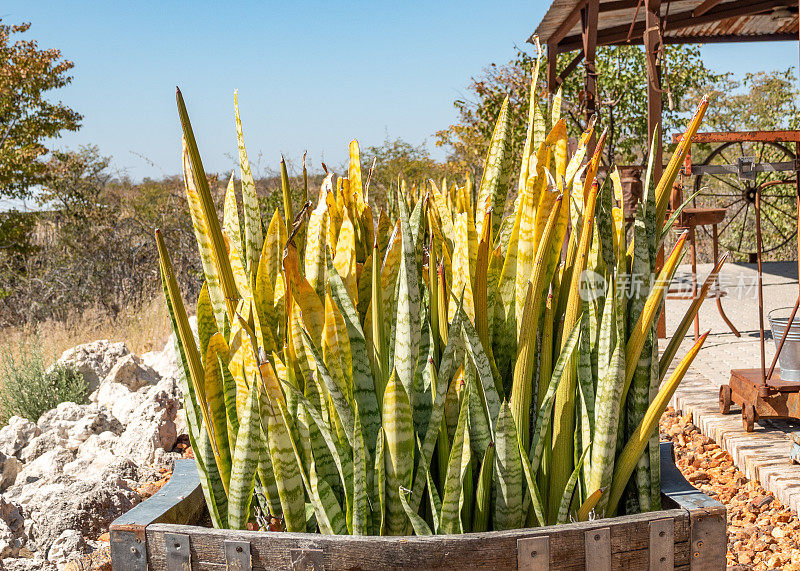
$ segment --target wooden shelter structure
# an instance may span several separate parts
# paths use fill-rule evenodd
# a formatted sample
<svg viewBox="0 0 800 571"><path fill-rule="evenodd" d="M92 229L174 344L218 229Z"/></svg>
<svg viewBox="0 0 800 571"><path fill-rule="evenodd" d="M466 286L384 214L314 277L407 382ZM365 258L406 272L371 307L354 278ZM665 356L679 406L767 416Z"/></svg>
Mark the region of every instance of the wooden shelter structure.
<svg viewBox="0 0 800 571"><path fill-rule="evenodd" d="M800 0L554 0L529 40L532 44L537 36L540 42L547 45L547 85L549 93L554 94L560 84L583 63L584 73L584 109L587 119L597 112L597 76L595 64L597 46L628 45L644 45L647 61L647 93L648 139L652 140L654 131L661 121L662 109L661 55L664 45L732 42L797 41L800 37L798 19ZM654 167L656 180L660 176L663 163L663 134L656 143ZM560 73L556 67L558 55L570 52L578 52ZM663 311L658 324L659 337L665 335Z"/></svg>
<svg viewBox="0 0 800 571"><path fill-rule="evenodd" d="M597 46L622 45L643 45L647 55L648 95L648 129L650 138L661 118L662 104L661 69L659 55L666 44L778 41L798 40L800 29L798 25L799 0L554 0L528 42L532 42L536 35L547 48L547 85L551 94L583 62L585 73L585 112L588 117L596 112L597 77L595 69L595 55ZM579 52L559 74L556 67L557 55L575 51ZM660 140L656 149L656 169L662 164L662 145Z"/></svg>

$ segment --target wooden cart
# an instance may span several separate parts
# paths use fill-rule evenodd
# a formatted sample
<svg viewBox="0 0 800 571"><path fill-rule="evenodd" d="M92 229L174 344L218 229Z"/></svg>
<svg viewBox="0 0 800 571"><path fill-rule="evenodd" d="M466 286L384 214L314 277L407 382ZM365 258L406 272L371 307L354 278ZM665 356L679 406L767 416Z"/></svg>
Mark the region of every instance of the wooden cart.
<svg viewBox="0 0 800 571"><path fill-rule="evenodd" d="M782 380L776 365L790 327L786 327L771 364L767 369L765 357L764 310L762 280L762 257L765 252L779 249L797 237L798 263L800 269L800 235L797 231L800 224L800 179L797 159L800 155L800 131L792 130L721 133L697 133L692 144L720 143L700 164L693 164L689 154L684 170L695 176L696 204L701 207L715 204L728 210L725 224L719 234L723 245L736 252L748 254L749 259L757 263L758 273L757 284L759 315L760 368L732 369L729 384L721 386L719 392L720 413L728 414L733 403L741 406L743 426L748 433L754 430L754 423L760 419L781 418L800 419L800 382ZM762 229L766 222L772 226L771 238L765 246ZM789 319L792 324L800 304L800 296ZM742 156L737 153L746 153L753 156Z"/></svg>

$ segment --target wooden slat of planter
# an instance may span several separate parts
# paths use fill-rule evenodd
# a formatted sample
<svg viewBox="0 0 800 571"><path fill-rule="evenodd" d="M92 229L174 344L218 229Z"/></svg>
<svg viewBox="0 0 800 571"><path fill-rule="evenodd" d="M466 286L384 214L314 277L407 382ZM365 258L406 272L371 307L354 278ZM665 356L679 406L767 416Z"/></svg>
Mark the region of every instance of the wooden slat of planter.
<svg viewBox="0 0 800 571"><path fill-rule="evenodd" d="M721 570L726 569L726 508L718 501L704 494L689 484L683 477L674 462L672 443L661 443L662 493L688 512L690 520L690 542L691 568L698 571ZM676 565L680 562L676 559Z"/></svg>
<svg viewBox="0 0 800 571"><path fill-rule="evenodd" d="M145 529L147 525L156 522L179 524L186 523L196 523L203 514L206 508L203 494L199 484L196 467L193 460L178 460L175 465L171 479L164 487L146 501L141 503L114 521L110 527L110 550L115 571L146 571L148 558Z"/></svg>
<svg viewBox="0 0 800 571"><path fill-rule="evenodd" d="M164 533L187 534L191 536L192 569L196 571L225 569L224 541L237 540L249 542L251 546L253 569L274 569L291 568L291 551L301 549L321 549L324 568L467 568L517 568L517 538L549 536L550 565L554 569L592 569L585 565L584 548L585 536L588 530L609 528L613 569L632 571L649 568L650 520L672 518L674 527L674 561L676 569L707 570L725 568L725 509L720 503L704 495L686 482L672 461L671 445L662 444L663 489L664 511L544 528L455 536L385 538L232 531L174 524L196 523L204 505L192 461L180 462L170 484L162 490L162 496L172 497L173 507L162 497L152 510L149 501L112 524L112 553L116 536L122 538L126 530L135 529L142 548L146 538L149 568L153 571L166 570ZM141 567L118 566L116 556L113 569L125 571ZM147 517L153 518L148 526Z"/></svg>
<svg viewBox="0 0 800 571"><path fill-rule="evenodd" d="M517 539L527 537L550 536L550 563L553 569L584 569L583 547L585 531L607 527L611 530L612 563L614 569L648 569L649 524L653 514L638 514L629 516L545 528L435 537L336 537L308 534L256 532L245 532L163 524L155 524L148 527L147 538L150 548L152 571L165 569L164 549L164 533L185 533L192 537L193 564L225 564L223 540L242 540L250 542L255 570L264 565L272 569L291 568L288 551L295 549L323 549L325 569L413 567L424 561L426 568L459 568L464 569L517 568ZM678 565L689 562L689 519L684 509L659 512L660 517L673 518L676 544L675 561Z"/></svg>

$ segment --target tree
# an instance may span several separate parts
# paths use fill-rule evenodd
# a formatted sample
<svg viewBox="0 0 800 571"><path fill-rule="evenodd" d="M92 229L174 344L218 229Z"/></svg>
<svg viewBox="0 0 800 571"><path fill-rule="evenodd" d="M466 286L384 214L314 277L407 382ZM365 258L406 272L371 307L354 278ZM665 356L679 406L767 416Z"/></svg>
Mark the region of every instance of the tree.
<svg viewBox="0 0 800 571"><path fill-rule="evenodd" d="M784 71L777 71L746 73L740 82L728 75L721 76L707 92L710 98L710 106L715 112L707 114L704 120L708 130L719 131L769 130L782 129L797 129L800 125L800 94L797 88L797 78L792 67ZM694 99L699 99L701 94L694 94Z"/></svg>
<svg viewBox="0 0 800 571"><path fill-rule="evenodd" d="M437 133L437 145L449 146L452 160L472 170L480 169L500 107L505 97L509 95L513 129L511 141L513 154L518 160L525 138L528 97L531 75L535 62L534 56L518 49L515 59L504 65L491 64L480 76L472 78L469 88L471 98L458 100L454 103L459 113L459 123ZM607 159L622 163L640 162L647 142L647 90L645 54L641 47L634 46L599 47L596 55L598 118L598 129L609 128ZM698 46L666 46L662 63L664 108L662 133L674 132L683 125L688 109L687 98L720 80L722 76L714 73L703 64ZM584 127L583 74L577 69L564 81L562 108L571 135L577 135ZM575 54L561 54L558 59L558 71L563 70ZM537 84L537 92L544 94L543 68Z"/></svg>
<svg viewBox="0 0 800 571"><path fill-rule="evenodd" d="M0 195L7 197L23 197L29 194L31 188L41 182L46 170L44 158L50 151L45 145L47 140L58 137L62 131L77 131L83 116L60 102L52 102L45 99L49 91L68 85L73 77L68 73L74 66L73 62L62 59L60 50L54 49L41 50L35 40L12 39L12 34L22 34L30 29L30 23L7 25L0 20Z"/></svg>
<svg viewBox="0 0 800 571"><path fill-rule="evenodd" d="M369 170L375 162L375 166L370 181L369 191L370 199L380 207L386 207L389 202L388 195L393 192L401 178L405 180L408 185L419 185L431 177L436 181L445 174L445 166L438 163L432 158L424 144L416 147L400 138L391 140L387 137L381 145L367 147L361 152L362 170L362 179L366 182Z"/></svg>

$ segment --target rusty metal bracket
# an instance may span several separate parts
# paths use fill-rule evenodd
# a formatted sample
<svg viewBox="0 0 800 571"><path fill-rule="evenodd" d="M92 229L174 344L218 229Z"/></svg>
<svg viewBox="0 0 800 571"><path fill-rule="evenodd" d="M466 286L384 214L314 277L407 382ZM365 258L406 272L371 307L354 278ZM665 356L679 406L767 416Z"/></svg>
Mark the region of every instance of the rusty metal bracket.
<svg viewBox="0 0 800 571"><path fill-rule="evenodd" d="M130 530L116 529L111 531L112 536L112 540L110 544L111 555L115 571L147 571L146 542L144 536L144 529L138 530Z"/></svg>
<svg viewBox="0 0 800 571"><path fill-rule="evenodd" d="M599 529L585 531L585 568L600 571L610 571L612 568L612 552L610 536L610 528L607 527Z"/></svg>
<svg viewBox="0 0 800 571"><path fill-rule="evenodd" d="M166 565L167 571L191 571L190 535L186 534L166 533L164 535L166 558Z"/></svg>
<svg viewBox="0 0 800 571"><path fill-rule="evenodd" d="M250 542L246 541L230 541L226 540L224 543L224 550L226 561L227 569L231 571L251 571L252 567Z"/></svg>
<svg viewBox="0 0 800 571"><path fill-rule="evenodd" d="M324 551L321 549L292 549L290 553L292 569L296 571L324 571Z"/></svg>
<svg viewBox="0 0 800 571"><path fill-rule="evenodd" d="M742 156L737 158L736 164L714 165L692 165L691 170L691 175L708 174L736 174L740 180L755 180L756 173L761 172L775 172L798 171L798 160L772 163L756 163L753 157Z"/></svg>
<svg viewBox="0 0 800 571"><path fill-rule="evenodd" d="M649 525L650 529L649 552L650 557L649 568L652 571L666 571L674 568L674 520L671 518L664 518L650 521Z"/></svg>
<svg viewBox="0 0 800 571"><path fill-rule="evenodd" d="M725 569L726 543L718 538L724 537L726 523L725 508L721 509L709 509L702 513L694 512L691 516L691 550L690 569L702 571L713 569Z"/></svg>
<svg viewBox="0 0 800 571"><path fill-rule="evenodd" d="M517 540L517 567L519 571L547 571L551 568L549 562L550 558L549 547L550 540L549 536L537 536L539 537L521 538Z"/></svg>

